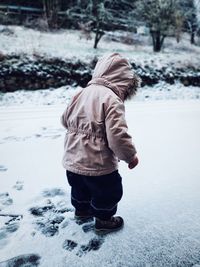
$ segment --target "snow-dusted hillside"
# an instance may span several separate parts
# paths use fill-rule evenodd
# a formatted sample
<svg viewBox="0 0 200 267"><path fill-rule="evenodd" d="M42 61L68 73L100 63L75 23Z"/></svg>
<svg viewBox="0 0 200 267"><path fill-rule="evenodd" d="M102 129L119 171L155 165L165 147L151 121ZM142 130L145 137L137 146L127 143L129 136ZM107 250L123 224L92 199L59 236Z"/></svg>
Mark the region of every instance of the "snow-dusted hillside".
<svg viewBox="0 0 200 267"><path fill-rule="evenodd" d="M14 34L8 35L2 32L0 32L0 52L4 54L9 54L13 53L18 54L26 54L32 56L41 56L65 58L70 59L77 58L82 60L88 62L96 56L112 51L121 53L132 61L134 61L138 64L145 65L163 66L169 64L179 67L190 66L200 66L200 47L191 45L189 41L189 36L183 35L180 43L179 44L172 38L167 38L165 41L165 47L163 52L159 53L152 53L152 45L150 45L150 39L145 38L143 41L142 46L137 44L135 45L129 45L107 40L107 35L100 42L97 50L93 48L93 40L87 40L83 38L80 31L67 30L54 33L46 33L17 26L8 26ZM0 26L0 31L1 31L2 26Z"/></svg>

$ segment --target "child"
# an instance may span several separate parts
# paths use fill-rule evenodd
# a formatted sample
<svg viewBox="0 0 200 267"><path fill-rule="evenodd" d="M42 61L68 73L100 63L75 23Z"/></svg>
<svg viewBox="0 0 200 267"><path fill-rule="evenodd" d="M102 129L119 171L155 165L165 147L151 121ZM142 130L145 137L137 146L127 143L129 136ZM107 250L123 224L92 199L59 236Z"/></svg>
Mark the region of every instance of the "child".
<svg viewBox="0 0 200 267"><path fill-rule="evenodd" d="M96 232L105 233L118 230L123 227L123 220L120 216L113 217L117 210L117 204L120 200L122 196L122 188L121 177L118 171L118 161L121 160L127 162L130 169L134 168L138 163L138 159L136 155L136 150L132 142L131 136L127 132L127 126L125 116L124 101L135 94L140 83L140 78L134 74L127 60L117 53L115 53L104 57L97 62L92 79L87 86L75 95L69 104L61 119L64 126L67 130L64 147L65 151L63 159L63 165L66 170L68 181L71 187L71 202L75 209L75 219L85 221L95 217L95 228Z"/></svg>

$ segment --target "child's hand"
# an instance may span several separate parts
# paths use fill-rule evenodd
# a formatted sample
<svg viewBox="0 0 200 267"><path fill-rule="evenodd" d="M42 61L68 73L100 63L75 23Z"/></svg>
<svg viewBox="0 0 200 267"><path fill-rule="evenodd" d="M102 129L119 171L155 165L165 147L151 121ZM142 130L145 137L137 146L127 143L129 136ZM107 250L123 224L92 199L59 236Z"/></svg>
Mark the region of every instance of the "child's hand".
<svg viewBox="0 0 200 267"><path fill-rule="evenodd" d="M137 155L135 155L133 159L128 165L129 169L133 169L134 168L138 165L139 161Z"/></svg>

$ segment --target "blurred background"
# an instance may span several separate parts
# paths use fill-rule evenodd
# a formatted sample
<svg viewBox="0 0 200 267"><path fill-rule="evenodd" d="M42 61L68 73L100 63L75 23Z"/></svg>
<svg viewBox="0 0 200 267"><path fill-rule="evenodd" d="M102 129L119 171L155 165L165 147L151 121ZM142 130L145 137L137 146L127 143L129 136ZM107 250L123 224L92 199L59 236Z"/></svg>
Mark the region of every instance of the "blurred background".
<svg viewBox="0 0 200 267"><path fill-rule="evenodd" d="M165 87L165 83L169 84L170 92L173 84L175 94L178 86L181 98L191 93L192 97L200 97L195 88L188 91L184 86L192 86L196 87L200 85L200 0L131 0L116 0L112 1L106 0L92 0L88 1L80 0L67 1L57 0L40 0L36 1L14 0L1 0L0 7L0 65L0 92L10 92L21 89L30 90L50 88L57 88L67 85L84 87L91 78L92 71L99 56L112 51L124 54L130 61L133 67L143 80L142 86L157 86L157 98L159 93ZM144 89L146 98L150 97ZM168 91L164 90L166 96ZM162 86L157 85L162 82Z"/></svg>

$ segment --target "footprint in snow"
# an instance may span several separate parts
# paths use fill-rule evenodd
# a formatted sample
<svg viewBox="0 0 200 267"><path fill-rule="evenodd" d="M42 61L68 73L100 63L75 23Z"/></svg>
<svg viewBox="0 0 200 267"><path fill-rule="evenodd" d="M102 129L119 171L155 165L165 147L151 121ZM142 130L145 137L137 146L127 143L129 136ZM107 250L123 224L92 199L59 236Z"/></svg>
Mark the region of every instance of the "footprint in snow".
<svg viewBox="0 0 200 267"><path fill-rule="evenodd" d="M1 165L0 166L0 172L4 172L8 170L7 169L5 166Z"/></svg>
<svg viewBox="0 0 200 267"><path fill-rule="evenodd" d="M71 251L76 247L79 245L74 241L70 240L65 240L62 247L63 247L63 249L70 251Z"/></svg>
<svg viewBox="0 0 200 267"><path fill-rule="evenodd" d="M66 194L65 191L59 188L54 188L52 189L47 189L43 191L42 195L45 197L51 197L60 196L64 196Z"/></svg>
<svg viewBox="0 0 200 267"><path fill-rule="evenodd" d="M60 138L62 135L60 134L55 134L57 135L52 135L51 138L54 139Z"/></svg>
<svg viewBox="0 0 200 267"><path fill-rule="evenodd" d="M2 207L8 206L13 204L13 201L11 197L10 199L10 196L8 192L3 192L5 193L0 193L0 210L4 208Z"/></svg>
<svg viewBox="0 0 200 267"><path fill-rule="evenodd" d="M44 235L48 237L51 237L59 233L59 227L63 228L67 226L68 222L64 221L65 219L65 213L70 212L74 209L68 207L68 203L66 202L65 197L63 199L59 200L54 197L62 197L66 195L66 194L62 189L58 188L54 188L52 189L43 191L42 196L44 197L43 200L45 200L45 204L41 204L30 208L29 211L34 217L35 219L34 223L36 227L36 229Z"/></svg>
<svg viewBox="0 0 200 267"><path fill-rule="evenodd" d="M24 182L22 181L17 181L15 185L14 184L13 188L19 191L23 190Z"/></svg>
<svg viewBox="0 0 200 267"><path fill-rule="evenodd" d="M99 250L99 249L102 245L104 242L104 238L102 237L95 237L89 241L88 244L84 245L81 245L81 246L77 253L75 254L80 257L81 257L85 255L89 252L91 251L95 251Z"/></svg>
<svg viewBox="0 0 200 267"><path fill-rule="evenodd" d="M53 203L42 206L38 206L34 207L29 210L33 216L37 217L37 219L35 221L36 229L38 230L44 235L48 237L55 236L53 235L58 234L60 222L61 223L65 218L62 214L63 210L60 212Z"/></svg>
<svg viewBox="0 0 200 267"><path fill-rule="evenodd" d="M76 248L78 247L78 251L76 253L77 256L81 257L87 254L88 252L93 251L97 251L101 247L104 242L104 238L102 237L94 237L86 244L80 246L77 242L68 239L64 241L63 246L62 245L63 249L64 249L68 251L72 251Z"/></svg>
<svg viewBox="0 0 200 267"><path fill-rule="evenodd" d="M94 223L93 222L89 222L89 223L83 225L82 228L83 232L86 233L90 232L94 230Z"/></svg>
<svg viewBox="0 0 200 267"><path fill-rule="evenodd" d="M18 230L20 226L20 222L23 217L22 215L18 215L6 214L0 213L0 221L1 225L0 230L0 248L4 247L8 240L7 239L10 235Z"/></svg>
<svg viewBox="0 0 200 267"><path fill-rule="evenodd" d="M16 257L6 260L7 261L0 262L0 267L34 267L39 265L41 257L39 255L35 254L23 254L25 255L20 255Z"/></svg>
<svg viewBox="0 0 200 267"><path fill-rule="evenodd" d="M12 136L7 136L9 137L5 137L3 140L7 142L8 141L18 141L22 140L18 137Z"/></svg>

